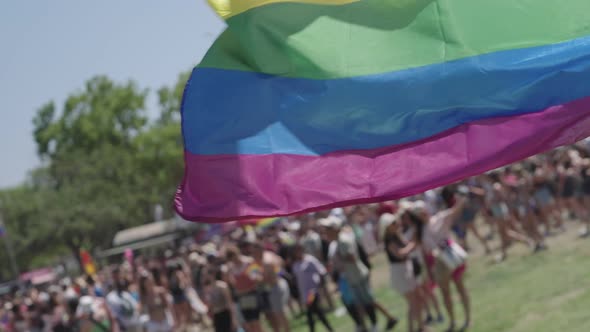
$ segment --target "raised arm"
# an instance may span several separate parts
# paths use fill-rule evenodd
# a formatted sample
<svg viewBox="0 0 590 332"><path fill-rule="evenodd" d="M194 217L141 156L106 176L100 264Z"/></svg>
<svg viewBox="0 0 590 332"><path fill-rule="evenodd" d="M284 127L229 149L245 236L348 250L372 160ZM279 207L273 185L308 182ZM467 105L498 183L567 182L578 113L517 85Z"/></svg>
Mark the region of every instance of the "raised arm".
<svg viewBox="0 0 590 332"><path fill-rule="evenodd" d="M467 200L464 196L458 196L455 205L449 209L448 214L446 218L444 218L444 223L445 228L450 229L455 221L461 216L465 207Z"/></svg>

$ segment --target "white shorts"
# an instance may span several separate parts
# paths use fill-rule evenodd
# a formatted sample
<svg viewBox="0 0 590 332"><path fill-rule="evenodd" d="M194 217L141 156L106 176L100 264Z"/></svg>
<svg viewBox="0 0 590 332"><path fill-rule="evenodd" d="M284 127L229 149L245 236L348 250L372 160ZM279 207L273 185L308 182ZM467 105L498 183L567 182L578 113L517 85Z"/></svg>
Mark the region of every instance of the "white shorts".
<svg viewBox="0 0 590 332"><path fill-rule="evenodd" d="M270 309L271 312L282 312L286 306L288 302L290 297L290 293L288 284L285 279L280 276L276 283L271 290L269 295Z"/></svg>
<svg viewBox="0 0 590 332"><path fill-rule="evenodd" d="M407 260L402 263L396 263L390 264L390 272L391 284L393 288L401 294L404 295L412 291L417 288L418 282L414 276L414 273L411 260Z"/></svg>

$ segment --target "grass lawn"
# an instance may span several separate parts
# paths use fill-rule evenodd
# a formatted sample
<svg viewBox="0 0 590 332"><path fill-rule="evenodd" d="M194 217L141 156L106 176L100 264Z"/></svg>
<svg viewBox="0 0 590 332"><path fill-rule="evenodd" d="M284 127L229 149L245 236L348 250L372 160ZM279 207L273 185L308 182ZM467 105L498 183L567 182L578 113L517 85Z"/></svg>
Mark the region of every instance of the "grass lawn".
<svg viewBox="0 0 590 332"><path fill-rule="evenodd" d="M494 264L491 256L482 256L483 250L479 247L475 246L469 260L466 281L471 293L473 320L471 331L532 332L590 331L590 239L578 239L576 235L578 224L571 223L567 233L552 237L548 239L549 250L538 254L530 254L530 250L520 245L514 245L509 251L509 257L504 263ZM381 254L373 258L374 270L372 280L377 299L399 317L404 318L394 331L407 331L406 320L406 308L401 297L388 286L389 273L384 256ZM351 320L348 316L337 317L332 313L329 318L336 331L343 332L355 331ZM305 319L298 319L293 322L294 332L307 331ZM457 314L457 324L461 327L463 319L460 302L455 298L455 310ZM447 325L434 326L433 331L444 331ZM319 322L315 325L317 331L325 331ZM385 318L380 314L379 318L381 327L385 322ZM470 244L475 245L477 240L470 238Z"/></svg>

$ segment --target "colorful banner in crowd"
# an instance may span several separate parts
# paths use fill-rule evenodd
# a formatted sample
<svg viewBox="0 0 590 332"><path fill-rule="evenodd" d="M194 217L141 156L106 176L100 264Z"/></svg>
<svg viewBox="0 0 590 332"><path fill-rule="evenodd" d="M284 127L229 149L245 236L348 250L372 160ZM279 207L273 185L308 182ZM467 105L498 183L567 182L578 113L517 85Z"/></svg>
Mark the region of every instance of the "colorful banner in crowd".
<svg viewBox="0 0 590 332"><path fill-rule="evenodd" d="M590 0L453 0L208 0L229 25L196 68L186 86L182 108L186 174L176 196L176 210L186 219L211 222L281 216L347 205L395 199L417 193L507 164L558 146L568 144L590 135Z"/></svg>
<svg viewBox="0 0 590 332"><path fill-rule="evenodd" d="M266 218L258 220L258 221L256 224L256 228L261 230L266 229L274 225L278 224L281 220L281 218L275 218L277 217L273 218Z"/></svg>
<svg viewBox="0 0 590 332"><path fill-rule="evenodd" d="M95 275L97 270L93 260L89 252L83 249L81 250L80 251L80 260L83 266L85 274L92 276ZM126 258L128 256L127 249L125 253Z"/></svg>
<svg viewBox="0 0 590 332"><path fill-rule="evenodd" d="M270 217L272 218L268 218L249 220L241 220L238 224L243 227L247 226L256 228L258 230L262 230L278 224L281 220L281 218L275 217Z"/></svg>

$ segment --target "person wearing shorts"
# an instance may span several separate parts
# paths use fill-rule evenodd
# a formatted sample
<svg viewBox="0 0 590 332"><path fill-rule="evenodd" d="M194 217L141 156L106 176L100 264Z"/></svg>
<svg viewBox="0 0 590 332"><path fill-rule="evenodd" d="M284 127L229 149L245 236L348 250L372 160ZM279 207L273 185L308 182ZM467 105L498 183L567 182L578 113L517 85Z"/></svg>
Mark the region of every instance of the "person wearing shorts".
<svg viewBox="0 0 590 332"><path fill-rule="evenodd" d="M539 216L541 221L545 227L545 235L549 235L551 232L551 228L549 219L552 217L556 220L557 227L561 227L563 223L560 212L551 191L550 181L548 179L547 172L541 168L537 168L535 172L533 180L534 186L534 192L533 196L536 202L536 204L539 210Z"/></svg>
<svg viewBox="0 0 590 332"><path fill-rule="evenodd" d="M264 313L274 332L290 332L289 323L285 313L285 309L289 298L289 290L288 285L284 279L280 276L284 264L282 258L273 252L264 249L261 244L256 242L251 245L252 256L257 264L261 266L263 279L259 289L260 295L261 310Z"/></svg>
<svg viewBox="0 0 590 332"><path fill-rule="evenodd" d="M451 293L450 283L453 282L458 290L465 315L465 323L462 330L466 330L471 325L471 310L469 294L463 280L466 265L463 264L452 271L439 265L440 258L436 258L435 254L440 247L448 244L452 225L463 212L466 202L466 197L459 197L451 208L441 211L434 215L430 216L423 202L419 201L414 203L404 211L404 215L409 218L415 225L420 225L421 229L418 233L417 238L427 256L426 261L432 265L434 278L442 291L444 302L450 321L449 331L455 330L455 315Z"/></svg>
<svg viewBox="0 0 590 332"><path fill-rule="evenodd" d="M458 190L462 191L468 198L465 208L459 220L459 225L463 230L464 234L463 238L460 238L462 241L461 245L467 249L467 236L470 232L477 238L484 248L486 254L489 254L491 251L485 237L480 234L479 231L475 225L476 218L482 208L482 200L485 195L485 191L481 188L475 186L461 185Z"/></svg>
<svg viewBox="0 0 590 332"><path fill-rule="evenodd" d="M259 285L262 283L263 279L262 267L260 266L250 257L242 255L236 247L231 246L226 249L226 257L228 264L228 281L235 291L236 301L243 319L246 332L263 332L264 330L260 322L261 309L260 296L258 290Z"/></svg>
<svg viewBox="0 0 590 332"><path fill-rule="evenodd" d="M229 287L220 277L216 272L214 268L207 268L203 273L201 287L205 302L213 321L213 325L215 332L236 332L239 325L238 320L238 316L233 303L231 293Z"/></svg>
<svg viewBox="0 0 590 332"><path fill-rule="evenodd" d="M563 163L560 175L561 203L559 204L570 213L574 213L577 218L586 218L587 214L579 199L579 190L581 186L581 180L577 171L575 171L573 163L569 160Z"/></svg>
<svg viewBox="0 0 590 332"><path fill-rule="evenodd" d="M508 196L506 187L500 180L498 173L492 173L491 177L493 181L491 200L489 203L490 208L492 212L492 216L498 227L501 243L501 254L495 259L499 262L504 261L507 257L507 250L511 242L514 241L519 242L527 246L530 244L528 239L522 234L513 229L510 224L511 218L510 212L507 204Z"/></svg>
<svg viewBox="0 0 590 332"><path fill-rule="evenodd" d="M371 291L369 283L369 270L360 257L357 240L354 232L350 227L342 225L342 221L334 217L329 217L319 220L320 226L324 228L330 242L328 255L330 264L333 270L338 272L340 277L345 279L352 295L358 305L363 307L372 324L372 330L377 331L376 302ZM386 326L386 330L390 330L397 322L396 318L390 317Z"/></svg>
<svg viewBox="0 0 590 332"><path fill-rule="evenodd" d="M419 332L423 329L424 322L422 318L422 301L418 287L419 284L414 269L413 259L409 256L414 250L419 249L415 241L406 241L402 232L402 227L400 218L391 214L385 214L381 216L382 224L387 224L383 240L387 256L390 263L390 278L392 287L404 297L408 306L409 330L414 332L414 326L417 326Z"/></svg>
<svg viewBox="0 0 590 332"><path fill-rule="evenodd" d="M260 297L259 292L255 290L247 293L238 294L237 298L237 302L239 306L242 317L247 325L256 325L252 323L259 323L261 314L262 312L263 306L260 302ZM255 331L255 329L246 327L247 330Z"/></svg>

